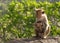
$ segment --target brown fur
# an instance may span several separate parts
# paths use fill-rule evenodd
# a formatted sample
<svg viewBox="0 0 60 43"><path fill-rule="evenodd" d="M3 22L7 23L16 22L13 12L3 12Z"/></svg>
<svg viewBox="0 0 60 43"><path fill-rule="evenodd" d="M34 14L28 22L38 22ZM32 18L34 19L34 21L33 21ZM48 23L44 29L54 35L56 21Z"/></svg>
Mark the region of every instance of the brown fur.
<svg viewBox="0 0 60 43"><path fill-rule="evenodd" d="M36 17L35 28L35 32L37 37L45 38L43 37L47 36L46 37L49 35L50 31L47 20L48 20L47 17L47 15L45 16L44 13L45 15L44 10L40 9L39 9L37 10L36 11ZM46 27L48 27L48 31L47 28ZM42 16L43 14L44 16Z"/></svg>

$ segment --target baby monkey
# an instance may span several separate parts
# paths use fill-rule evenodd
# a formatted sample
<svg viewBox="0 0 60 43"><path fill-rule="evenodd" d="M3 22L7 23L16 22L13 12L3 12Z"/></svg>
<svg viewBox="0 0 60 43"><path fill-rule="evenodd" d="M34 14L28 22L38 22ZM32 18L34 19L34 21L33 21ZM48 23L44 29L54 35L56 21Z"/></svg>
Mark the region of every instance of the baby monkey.
<svg viewBox="0 0 60 43"><path fill-rule="evenodd" d="M35 29L36 37L45 38L47 38L48 34L49 36L50 30L48 21L47 16L44 11L43 9L36 9L36 16Z"/></svg>

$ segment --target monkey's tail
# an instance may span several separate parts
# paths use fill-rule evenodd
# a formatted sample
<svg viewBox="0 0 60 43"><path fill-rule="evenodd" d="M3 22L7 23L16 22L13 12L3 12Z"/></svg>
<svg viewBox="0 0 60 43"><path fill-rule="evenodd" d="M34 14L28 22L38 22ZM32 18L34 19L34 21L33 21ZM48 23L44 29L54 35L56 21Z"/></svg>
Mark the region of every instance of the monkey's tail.
<svg viewBox="0 0 60 43"><path fill-rule="evenodd" d="M50 33L50 29L49 26L47 31L46 32L47 37Z"/></svg>
<svg viewBox="0 0 60 43"><path fill-rule="evenodd" d="M46 38L50 33L50 28L48 26L48 31L47 29L44 33L44 37Z"/></svg>

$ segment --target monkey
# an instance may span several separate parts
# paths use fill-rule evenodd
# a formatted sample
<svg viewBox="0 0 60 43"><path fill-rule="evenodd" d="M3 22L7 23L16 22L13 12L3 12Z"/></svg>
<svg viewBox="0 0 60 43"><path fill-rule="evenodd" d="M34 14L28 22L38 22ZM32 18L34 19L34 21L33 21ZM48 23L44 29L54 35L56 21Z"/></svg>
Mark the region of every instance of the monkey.
<svg viewBox="0 0 60 43"><path fill-rule="evenodd" d="M36 16L35 29L36 37L45 38L47 38L48 34L49 36L50 30L48 21L47 16L44 11L45 10L38 8L40 9L36 9Z"/></svg>

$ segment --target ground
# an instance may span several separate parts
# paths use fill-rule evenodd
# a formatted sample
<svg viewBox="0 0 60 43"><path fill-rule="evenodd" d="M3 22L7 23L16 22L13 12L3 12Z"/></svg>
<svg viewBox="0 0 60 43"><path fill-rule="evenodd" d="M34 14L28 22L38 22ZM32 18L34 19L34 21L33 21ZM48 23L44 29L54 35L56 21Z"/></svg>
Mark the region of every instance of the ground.
<svg viewBox="0 0 60 43"><path fill-rule="evenodd" d="M24 39L26 38L20 39L22 38L18 39L13 39L6 42L7 43L60 43L60 37L53 37L55 38L51 37L50 38L42 39L38 38L34 38Z"/></svg>

